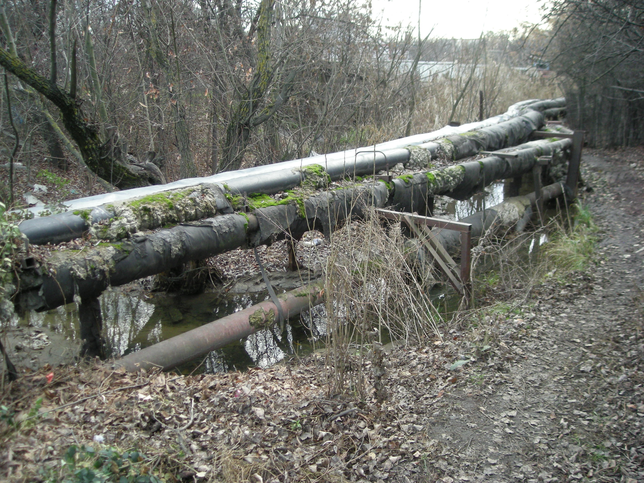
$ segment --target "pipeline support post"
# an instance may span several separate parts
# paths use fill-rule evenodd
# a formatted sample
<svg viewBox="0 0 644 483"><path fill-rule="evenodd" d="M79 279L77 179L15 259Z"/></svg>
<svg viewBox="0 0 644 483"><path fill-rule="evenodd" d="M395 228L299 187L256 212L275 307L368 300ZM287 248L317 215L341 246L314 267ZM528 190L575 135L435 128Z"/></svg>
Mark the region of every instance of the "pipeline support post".
<svg viewBox="0 0 644 483"><path fill-rule="evenodd" d="M567 175L566 184L570 189L573 201L577 196L583 142L585 131L575 131L571 134L567 133L563 133L542 131L534 131L533 136L539 138L547 138L549 137L571 139L573 144Z"/></svg>
<svg viewBox="0 0 644 483"><path fill-rule="evenodd" d="M509 197L515 197L519 195L523 180L523 176L517 176L506 181L504 188L504 196Z"/></svg>
<svg viewBox="0 0 644 483"><path fill-rule="evenodd" d="M473 299L472 296L471 269L471 223L468 229L460 232L461 242L461 278L463 285L463 295L465 299L466 307L471 307Z"/></svg>
<svg viewBox="0 0 644 483"><path fill-rule="evenodd" d="M79 318L80 322L80 337L82 341L81 353L81 357L94 357L105 358L105 342L102 335L103 324L100 303L98 297L93 297L82 300L78 307Z"/></svg>
<svg viewBox="0 0 644 483"><path fill-rule="evenodd" d="M542 190L542 168L550 163L552 157L548 156L539 157L533 168L533 178L535 197L535 203L537 208L539 220L541 225L544 226L544 204Z"/></svg>
<svg viewBox="0 0 644 483"><path fill-rule="evenodd" d="M566 184L572 191L572 199L576 199L577 195L580 169L581 155L583 144L584 131L575 131L572 139L573 145L567 177Z"/></svg>

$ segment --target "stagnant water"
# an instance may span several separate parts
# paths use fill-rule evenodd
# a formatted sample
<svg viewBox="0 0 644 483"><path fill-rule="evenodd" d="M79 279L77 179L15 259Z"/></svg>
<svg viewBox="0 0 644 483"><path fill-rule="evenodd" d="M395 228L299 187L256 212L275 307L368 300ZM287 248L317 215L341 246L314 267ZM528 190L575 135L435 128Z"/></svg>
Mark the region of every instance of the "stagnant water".
<svg viewBox="0 0 644 483"><path fill-rule="evenodd" d="M225 294L205 293L197 295L150 294L116 288L104 292L100 298L105 338L107 342L109 355L116 357L141 349L244 309L266 299L267 295L263 292L248 294ZM219 372L234 369L243 369L252 365L267 367L280 361L289 353L297 352L304 353L312 349L312 343L316 338L302 324L291 321L293 325L288 325L283 344L277 345L273 336L266 331L259 332L242 341L212 352L207 359L182 368L183 371L191 371L203 362L206 372ZM41 329L52 338L57 346L66 345L70 357L77 352L79 344L79 322L78 313L75 303L46 312L26 314L19 324L34 329L36 333ZM56 347L57 353L64 349ZM319 322L319 318L314 318L315 323Z"/></svg>
<svg viewBox="0 0 644 483"><path fill-rule="evenodd" d="M150 294L116 288L106 291L100 298L105 334L111 356L117 357L154 344L246 308L268 298L265 292L241 294L225 294L207 293L195 295ZM211 353L205 359L181 368L185 372L197 371L218 372L245 368L251 366L267 367L280 361L292 354L304 354L313 350L326 333L324 307L319 305L309 313L303 313L300 320L292 320L280 341L268 331L257 332L248 338ZM57 352L63 352L70 361L79 348L78 314L75 303L43 313L29 313L18 323L36 330L44 328L54 340ZM458 220L502 202L504 198L505 183L495 183L466 201L449 201L443 209ZM451 291L434 294L439 304L448 305ZM546 239L532 240L531 252L536 243L543 244Z"/></svg>

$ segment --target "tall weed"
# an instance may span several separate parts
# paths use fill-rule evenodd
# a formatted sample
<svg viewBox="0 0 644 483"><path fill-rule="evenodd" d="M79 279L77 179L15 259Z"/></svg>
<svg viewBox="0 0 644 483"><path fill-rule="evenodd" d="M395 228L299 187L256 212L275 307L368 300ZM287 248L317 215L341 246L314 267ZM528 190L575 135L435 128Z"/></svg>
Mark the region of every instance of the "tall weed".
<svg viewBox="0 0 644 483"><path fill-rule="evenodd" d="M383 228L377 215L372 210L365 221L349 224L334 234L334 241L326 268L326 306L328 330L327 364L330 368L330 392L350 392L363 397L367 391L366 382L368 375L365 371L369 366L376 376L381 371L379 348L390 341L402 341L407 344L417 344L431 337L441 337L439 328L441 317L432 303L429 293L431 284L417 277L410 263L404 240L397 223Z"/></svg>

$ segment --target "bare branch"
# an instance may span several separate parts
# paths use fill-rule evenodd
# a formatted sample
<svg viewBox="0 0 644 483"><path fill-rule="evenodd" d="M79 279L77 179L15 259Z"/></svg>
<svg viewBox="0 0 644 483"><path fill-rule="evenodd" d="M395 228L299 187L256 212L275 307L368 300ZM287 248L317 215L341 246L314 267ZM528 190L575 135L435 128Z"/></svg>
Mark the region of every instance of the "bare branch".
<svg viewBox="0 0 644 483"><path fill-rule="evenodd" d="M57 66L56 43L56 35L55 31L56 27L56 8L57 0L51 0L50 7L49 26L50 48L50 69L50 84L55 85L57 81Z"/></svg>

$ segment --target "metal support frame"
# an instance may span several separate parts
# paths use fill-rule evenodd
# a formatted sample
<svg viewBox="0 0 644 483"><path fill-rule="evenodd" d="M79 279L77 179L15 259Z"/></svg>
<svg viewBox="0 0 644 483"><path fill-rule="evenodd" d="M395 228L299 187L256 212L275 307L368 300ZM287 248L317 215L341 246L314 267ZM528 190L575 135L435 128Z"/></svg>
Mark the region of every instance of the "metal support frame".
<svg viewBox="0 0 644 483"><path fill-rule="evenodd" d="M470 282L471 262L471 235L472 225L470 224L400 212L376 208L375 212L387 219L398 221L404 221L421 240L424 247L428 249L448 278L450 282L459 293L465 297L467 301L471 301L472 287ZM441 244L436 242L435 237L427 227L451 230L460 232L461 242L461 256L460 273L456 271L457 265Z"/></svg>
<svg viewBox="0 0 644 483"><path fill-rule="evenodd" d="M544 224L544 205L542 191L542 168L550 163L553 158L550 156L543 156L538 158L533 168L533 178L535 197L535 202L540 222L543 227Z"/></svg>
<svg viewBox="0 0 644 483"><path fill-rule="evenodd" d="M533 136L540 138L550 138L548 137L567 139L571 139L573 144L566 182L566 185L570 188L572 195L572 199L576 199L577 195L580 169L581 156L585 131L575 131L571 134L567 133L563 133L542 131L534 131Z"/></svg>
<svg viewBox="0 0 644 483"><path fill-rule="evenodd" d="M510 180L506 179L504 186L504 196L509 198L510 197L514 197L519 195L521 187L523 183L523 176L522 175L514 177Z"/></svg>
<svg viewBox="0 0 644 483"><path fill-rule="evenodd" d="M387 182L391 182L393 180L393 176L389 174L385 175L375 175L374 178L375 180L379 180Z"/></svg>

